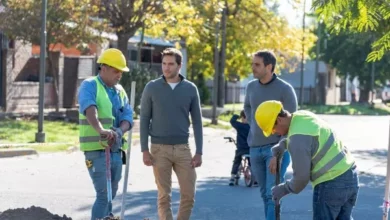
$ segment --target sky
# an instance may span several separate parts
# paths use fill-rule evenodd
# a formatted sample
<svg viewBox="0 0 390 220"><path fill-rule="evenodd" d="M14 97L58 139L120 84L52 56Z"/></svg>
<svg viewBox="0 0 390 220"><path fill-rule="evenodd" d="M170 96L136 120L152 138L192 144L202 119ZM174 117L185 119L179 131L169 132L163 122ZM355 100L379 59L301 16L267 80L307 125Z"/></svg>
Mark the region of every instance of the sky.
<svg viewBox="0 0 390 220"><path fill-rule="evenodd" d="M290 2L294 1L292 0L276 0L278 1L280 5L279 10L280 15L285 16L291 25L297 27L302 27L302 16L303 10L302 12L303 4L303 0L301 0L302 2L302 4L296 9L294 9ZM306 12L309 12L311 8L312 0L306 0ZM306 16L306 22L308 21Z"/></svg>

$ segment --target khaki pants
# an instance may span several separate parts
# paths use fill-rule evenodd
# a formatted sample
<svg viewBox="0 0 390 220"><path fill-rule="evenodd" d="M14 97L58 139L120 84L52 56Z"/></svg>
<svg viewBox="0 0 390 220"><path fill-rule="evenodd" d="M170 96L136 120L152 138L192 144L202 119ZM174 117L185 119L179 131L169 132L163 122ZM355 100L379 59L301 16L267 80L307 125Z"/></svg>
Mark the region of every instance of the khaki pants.
<svg viewBox="0 0 390 220"><path fill-rule="evenodd" d="M188 144L173 145L151 144L151 154L153 158L153 170L158 191L158 214L160 220L173 220L171 205L171 193L172 173L172 169L174 170L177 176L180 188L180 203L177 220L189 220L194 204L196 177L196 171L191 165L192 154Z"/></svg>

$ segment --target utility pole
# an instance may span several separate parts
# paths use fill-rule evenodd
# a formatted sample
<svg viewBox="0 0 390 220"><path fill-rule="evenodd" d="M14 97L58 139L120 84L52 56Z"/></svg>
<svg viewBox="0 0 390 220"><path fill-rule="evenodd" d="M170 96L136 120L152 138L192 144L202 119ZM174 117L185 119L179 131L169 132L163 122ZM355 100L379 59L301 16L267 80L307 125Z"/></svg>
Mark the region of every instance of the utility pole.
<svg viewBox="0 0 390 220"><path fill-rule="evenodd" d="M375 62L372 62L371 65L371 104L374 104L375 94ZM375 40L375 37L376 36L372 35L372 42L371 42L372 44Z"/></svg>
<svg viewBox="0 0 390 220"><path fill-rule="evenodd" d="M301 65L301 69L300 86L300 106L304 105L303 104L304 98L304 52L305 46L304 48L305 34L305 14L306 16L305 10L306 4L306 0L304 0L303 3L303 20L302 18L303 23L302 30L303 30L302 43L302 52Z"/></svg>
<svg viewBox="0 0 390 220"><path fill-rule="evenodd" d="M371 100L372 104L374 103L375 95L375 62L372 62L371 65Z"/></svg>
<svg viewBox="0 0 390 220"><path fill-rule="evenodd" d="M319 68L319 57L320 51L321 33L321 23L323 22L318 22L317 32L317 36L318 38L316 44L316 57L315 70L315 74L314 89L315 93L314 104L319 104L319 90L318 86Z"/></svg>
<svg viewBox="0 0 390 220"><path fill-rule="evenodd" d="M43 132L44 108L44 93L45 75L46 69L45 65L46 61L46 18L47 0L42 0L41 21L41 33L40 38L41 36L40 49L40 71L39 80L40 78L39 85L39 108L38 127L38 131L35 136L35 141L41 143L45 142L45 133Z"/></svg>
<svg viewBox="0 0 390 220"><path fill-rule="evenodd" d="M227 14L227 13L226 5L222 12L222 19L221 21L222 25L221 30L222 28L221 52L219 74L219 94L218 105L219 107L223 107L225 102L225 77L224 73L225 73L226 53L226 48L227 44L226 37Z"/></svg>
<svg viewBox="0 0 390 220"><path fill-rule="evenodd" d="M141 32L140 42L138 43L137 54L137 66L140 67L141 59L141 54L144 38L145 24L145 20L142 25Z"/></svg>
<svg viewBox="0 0 390 220"><path fill-rule="evenodd" d="M212 117L212 124L217 125L218 123L217 114L216 107L217 109L218 95L218 85L219 61L219 51L218 47L219 41L219 34L220 24L219 21L216 25L215 30L215 39L214 58L214 65L215 71L214 75L213 88L213 98Z"/></svg>

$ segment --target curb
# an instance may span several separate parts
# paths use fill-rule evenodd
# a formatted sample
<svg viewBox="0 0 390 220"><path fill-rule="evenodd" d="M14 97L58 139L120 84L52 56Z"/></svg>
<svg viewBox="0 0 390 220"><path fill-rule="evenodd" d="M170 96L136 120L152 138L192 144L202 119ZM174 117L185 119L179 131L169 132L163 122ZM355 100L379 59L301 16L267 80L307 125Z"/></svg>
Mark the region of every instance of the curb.
<svg viewBox="0 0 390 220"><path fill-rule="evenodd" d="M21 148L17 149L0 149L0 158L5 158L21 156L34 155L38 155L37 151L33 149L29 148Z"/></svg>

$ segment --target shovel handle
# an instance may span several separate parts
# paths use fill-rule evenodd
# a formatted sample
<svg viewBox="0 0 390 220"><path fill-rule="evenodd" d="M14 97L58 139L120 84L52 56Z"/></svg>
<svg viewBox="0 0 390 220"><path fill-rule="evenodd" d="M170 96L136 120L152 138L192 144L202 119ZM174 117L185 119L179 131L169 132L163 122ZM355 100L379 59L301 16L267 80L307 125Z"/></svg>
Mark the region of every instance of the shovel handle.
<svg viewBox="0 0 390 220"><path fill-rule="evenodd" d="M280 184L280 171L281 159L282 155L278 155L276 158L276 167L275 184L276 186ZM281 201L277 200L275 202L275 218L276 220L280 220L280 202Z"/></svg>
<svg viewBox="0 0 390 220"><path fill-rule="evenodd" d="M111 153L111 146L108 144L104 144L103 142L106 137L102 136L101 135L100 143L105 149L105 153L106 171L106 180L107 196L107 200L110 205L112 202L112 192L111 175L111 157L110 159Z"/></svg>

